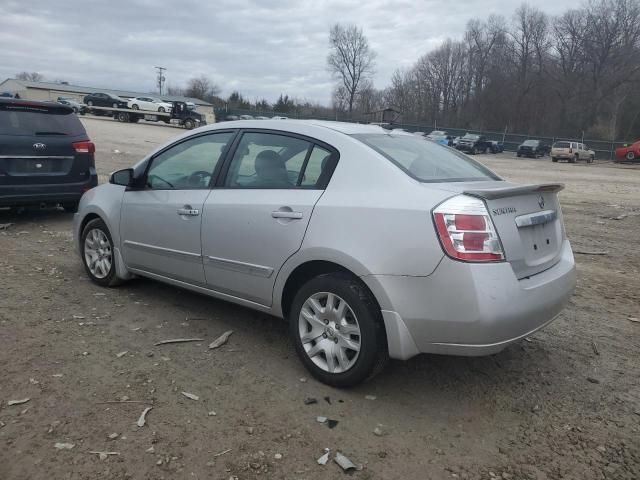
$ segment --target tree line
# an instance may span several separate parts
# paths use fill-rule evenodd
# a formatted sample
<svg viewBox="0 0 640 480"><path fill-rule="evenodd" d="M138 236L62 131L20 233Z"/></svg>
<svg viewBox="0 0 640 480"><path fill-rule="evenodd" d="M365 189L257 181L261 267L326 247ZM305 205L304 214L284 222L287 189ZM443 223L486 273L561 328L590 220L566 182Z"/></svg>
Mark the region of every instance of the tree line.
<svg viewBox="0 0 640 480"><path fill-rule="evenodd" d="M555 18L532 6L523 3L509 19L496 15L469 21L461 39L447 39L435 49L423 55L409 68L396 70L385 89L373 89L370 81L374 58L366 49L361 49L367 57L368 73L357 80L353 67L346 72L352 82L358 80L354 95L350 95L344 78L345 64L341 70L334 66L336 51L333 40L335 26L330 33L331 52L327 64L338 80L333 97L333 106L358 118L368 111L391 106L401 111L403 123L438 125L479 130L508 131L533 135L580 137L583 133L589 137L611 140L636 138L640 133L640 0L591 0L580 8L570 9ZM367 39L359 28L351 26L340 28L351 30L361 43ZM360 64L351 60L351 66Z"/></svg>

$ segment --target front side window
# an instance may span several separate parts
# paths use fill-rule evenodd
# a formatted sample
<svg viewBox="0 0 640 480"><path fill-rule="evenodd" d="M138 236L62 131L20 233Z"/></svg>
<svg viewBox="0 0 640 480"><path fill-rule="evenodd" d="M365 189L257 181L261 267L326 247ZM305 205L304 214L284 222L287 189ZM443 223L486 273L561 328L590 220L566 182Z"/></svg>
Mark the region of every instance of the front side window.
<svg viewBox="0 0 640 480"><path fill-rule="evenodd" d="M223 156L226 147L234 134L230 132L223 132L194 137L171 147L153 158L147 174L147 187L156 190L203 189L209 188L210 181L218 164Z"/></svg>
<svg viewBox="0 0 640 480"><path fill-rule="evenodd" d="M392 162L410 176L422 182L442 182L500 180L500 178L481 164L454 150L433 142L427 142L412 135L376 133L374 134L354 134L353 137L359 140Z"/></svg>
<svg viewBox="0 0 640 480"><path fill-rule="evenodd" d="M308 141L284 135L269 133L248 132L244 134L234 154L225 183L226 187L235 188L282 189L305 188L321 188L320 184L323 168L331 168L328 161L322 161L331 156L331 152Z"/></svg>

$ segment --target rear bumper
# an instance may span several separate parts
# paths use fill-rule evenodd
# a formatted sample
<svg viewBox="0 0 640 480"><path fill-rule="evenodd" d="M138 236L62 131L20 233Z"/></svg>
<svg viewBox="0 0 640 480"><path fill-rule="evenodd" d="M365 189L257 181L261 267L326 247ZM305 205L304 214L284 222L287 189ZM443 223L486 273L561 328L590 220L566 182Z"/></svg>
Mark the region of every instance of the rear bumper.
<svg viewBox="0 0 640 480"><path fill-rule="evenodd" d="M427 277L377 276L362 277L381 302L389 344L390 355L394 358L405 359L420 353L431 353L475 356L493 354L550 323L562 310L573 293L576 282L575 264L570 245L566 240L559 263L549 269L526 279L518 280L509 263L477 264L458 262L445 257L433 274Z"/></svg>
<svg viewBox="0 0 640 480"><path fill-rule="evenodd" d="M79 201L84 192L98 185L97 176L94 171L88 181L82 182L51 184L4 185L0 185L0 206L22 206L46 203L69 203Z"/></svg>

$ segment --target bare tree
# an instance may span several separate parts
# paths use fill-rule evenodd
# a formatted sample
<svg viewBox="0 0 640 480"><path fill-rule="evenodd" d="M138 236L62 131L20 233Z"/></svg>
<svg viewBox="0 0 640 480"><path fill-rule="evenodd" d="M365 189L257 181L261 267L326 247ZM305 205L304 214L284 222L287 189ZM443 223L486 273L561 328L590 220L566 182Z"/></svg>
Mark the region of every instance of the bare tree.
<svg viewBox="0 0 640 480"><path fill-rule="evenodd" d="M22 71L24 72L17 73L15 77L18 80L40 82L44 80L44 76L37 72L30 72Z"/></svg>
<svg viewBox="0 0 640 480"><path fill-rule="evenodd" d="M184 91L183 88L170 85L168 85L167 88L167 95L174 96L180 96L184 95Z"/></svg>
<svg viewBox="0 0 640 480"><path fill-rule="evenodd" d="M196 98L210 102L214 100L221 90L217 85L212 83L206 76L202 75L199 77L192 78L187 82L187 86L184 92L185 96Z"/></svg>
<svg viewBox="0 0 640 480"><path fill-rule="evenodd" d="M363 81L369 79L374 72L375 62L375 53L370 47L367 39L362 30L355 25L344 26L336 23L330 30L330 53L327 60L329 69L340 82L346 93L347 99L348 113L352 113L355 100Z"/></svg>

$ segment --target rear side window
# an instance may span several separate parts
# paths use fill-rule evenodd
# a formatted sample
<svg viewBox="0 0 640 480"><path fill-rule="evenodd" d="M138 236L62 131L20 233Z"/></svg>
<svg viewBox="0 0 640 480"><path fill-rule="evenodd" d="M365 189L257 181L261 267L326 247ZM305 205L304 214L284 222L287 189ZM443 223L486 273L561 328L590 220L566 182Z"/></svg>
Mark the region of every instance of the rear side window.
<svg viewBox="0 0 640 480"><path fill-rule="evenodd" d="M78 118L73 112L69 112L67 108L45 107L14 104L0 104L0 135L36 136L39 135L66 135L75 136L85 134L85 130Z"/></svg>
<svg viewBox="0 0 640 480"><path fill-rule="evenodd" d="M327 159L331 158L331 152L309 141L285 135L269 133L248 132L243 134L230 165L225 182L225 187L236 188L278 189L311 188L322 188L327 179L327 175L332 167Z"/></svg>
<svg viewBox="0 0 640 480"><path fill-rule="evenodd" d="M500 178L481 164L458 152L445 146L410 135L378 134L354 134L353 137L361 141L388 159L412 177L422 182L447 182L466 181L499 180Z"/></svg>

